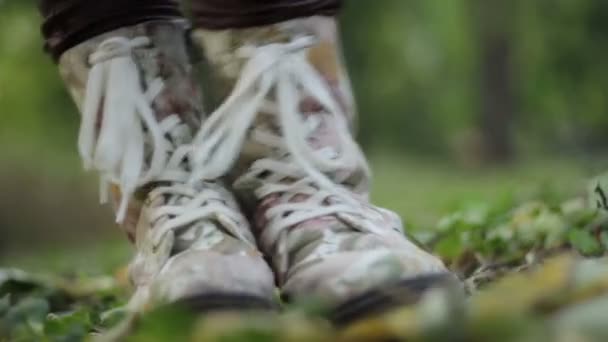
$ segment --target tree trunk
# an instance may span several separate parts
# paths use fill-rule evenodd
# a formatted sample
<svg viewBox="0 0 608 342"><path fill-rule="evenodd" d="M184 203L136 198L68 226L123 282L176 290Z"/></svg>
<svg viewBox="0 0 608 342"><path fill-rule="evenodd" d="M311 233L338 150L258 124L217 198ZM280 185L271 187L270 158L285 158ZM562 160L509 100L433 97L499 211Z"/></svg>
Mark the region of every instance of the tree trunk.
<svg viewBox="0 0 608 342"><path fill-rule="evenodd" d="M513 159L514 155L513 126L515 103L512 76L513 72L512 61L512 38L509 26L513 24L512 18L514 2L510 0L475 0L476 6L480 55L480 105L479 122L483 140L484 158L486 162L507 162Z"/></svg>

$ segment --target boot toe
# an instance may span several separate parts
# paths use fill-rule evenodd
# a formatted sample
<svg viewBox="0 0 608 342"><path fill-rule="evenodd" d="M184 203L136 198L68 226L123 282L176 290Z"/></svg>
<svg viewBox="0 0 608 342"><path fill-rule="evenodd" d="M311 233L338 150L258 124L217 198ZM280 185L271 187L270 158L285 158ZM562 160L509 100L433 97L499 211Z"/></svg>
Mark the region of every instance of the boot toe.
<svg viewBox="0 0 608 342"><path fill-rule="evenodd" d="M428 254L416 254L386 249L378 249L376 250L341 252L328 256L294 267L288 275L288 279L282 288L283 292L291 298L314 297L329 303L338 303L384 285L431 274L441 274L449 272L437 258Z"/></svg>
<svg viewBox="0 0 608 342"><path fill-rule="evenodd" d="M245 253L237 254L223 254L212 251L193 250L184 252L170 259L158 276L152 288L152 296L166 302L182 301L188 298L197 298L198 306L202 305L202 298L206 298L212 302L212 298L230 297L257 298L263 301L272 302L274 297L275 289L273 273L259 254L253 255Z"/></svg>

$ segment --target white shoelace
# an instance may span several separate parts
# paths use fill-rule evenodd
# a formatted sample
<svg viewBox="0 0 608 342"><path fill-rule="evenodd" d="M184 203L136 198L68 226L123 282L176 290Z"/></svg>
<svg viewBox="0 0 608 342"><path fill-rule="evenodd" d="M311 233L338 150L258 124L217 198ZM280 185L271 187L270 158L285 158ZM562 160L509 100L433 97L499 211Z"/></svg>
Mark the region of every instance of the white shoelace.
<svg viewBox="0 0 608 342"><path fill-rule="evenodd" d="M332 190L336 186L322 173L352 166L366 165L357 144L353 142L343 111L333 98L330 91L322 78L307 59L306 52L315 42L314 37L304 36L295 39L291 42L271 44L259 47L244 47L238 52L249 60L244 67L241 75L229 97L205 122L194 140L194 162L193 179L214 179L225 174L235 162L248 131L262 107L274 107L265 100L274 88L277 99L275 111L283 132L283 139L296 164L301 167L321 185ZM333 117L337 125L336 133L340 142L341 152L329 158L319 154L308 145L306 134L304 116L298 107L306 92L326 108L326 112Z"/></svg>
<svg viewBox="0 0 608 342"><path fill-rule="evenodd" d="M151 103L164 87L164 81L159 78L152 81L146 92L142 90L138 67L132 57L133 49L150 45L150 40L146 37L131 38L115 37L103 41L89 59L92 66L87 83L85 103L79 138L79 149L86 168L98 170L101 174L101 189L102 201L107 200L108 182L119 184L122 197L116 221L123 222L130 197L137 188L151 181L168 181L169 185L156 187L155 191L169 198L185 198L189 201L177 203L169 199L168 204L158 208L150 219L153 223L162 217L171 217L161 225L152 230L152 240L155 245L170 231L196 221L221 215L235 222L239 222L239 213L224 203L224 196L213 189L204 189L199 192L193 190L192 184L188 184L191 178L184 161L192 150L190 145L175 146L169 137L173 134L176 140L188 129L175 114L157 122ZM231 225L226 225L232 235L244 241L250 241ZM96 127L101 106L103 109L99 133ZM150 145L150 160L146 162L146 145Z"/></svg>
<svg viewBox="0 0 608 342"><path fill-rule="evenodd" d="M226 204L224 195L210 188L199 192L193 190L191 185L186 183L168 185L155 188L157 194L168 195L173 198L169 200L169 203L158 208L150 218L151 222L156 222L163 217L169 217L166 221L150 230L151 235L149 237L153 245L158 245L167 233L197 221L204 219L212 219L222 222L222 227L233 236L243 242L254 246L254 242L251 237L246 236L239 228L245 222L241 222L241 215L235 210ZM186 197L187 201L181 203L175 200ZM183 182L187 182L189 175L186 175Z"/></svg>
<svg viewBox="0 0 608 342"><path fill-rule="evenodd" d="M333 98L330 90L318 72L307 60L307 51L316 41L312 36L301 36L288 43L278 43L257 47L247 47L238 52L248 59L232 92L226 100L205 122L194 140L193 179L212 179L225 175L238 157L242 145L257 115L262 110L276 115L282 131L282 136L254 129L252 138L262 144L287 152L290 157L281 160L262 159L255 162L248 173L240 178L254 177L260 179L261 173L266 172L264 185L255 191L258 198L274 193L282 193L286 200L299 195L310 196L306 200L278 205L267 211L266 215L273 218L262 234L262 240L276 242L284 229L309 219L337 213L347 213L355 215L365 215L360 203L350 193L327 177L325 173L343 169L360 168L369 174L369 169L360 149L351 137L345 114ZM305 96L310 96L320 103L335 124L335 133L339 142L339 151L329 148L315 150L308 143L308 135L316 128L315 115L306 118L298 107ZM280 180L286 178L300 180L288 185L280 184ZM268 97L273 91L277 103L268 103Z"/></svg>
<svg viewBox="0 0 608 342"><path fill-rule="evenodd" d="M78 142L80 154L83 160L85 169L97 169L101 176L101 203L107 202L109 182L119 184L122 196L116 218L118 223L124 220L130 197L138 187L158 178L167 168L168 145L164 137L165 133L156 119L150 102L162 91L163 81L159 78L153 81L145 92L142 88L138 67L132 57L133 49L150 45L150 40L146 36L132 39L121 37L113 37L102 42L96 51L90 55L89 62L92 66L88 78L82 120ZM149 140L152 144L150 161L146 167L144 146ZM101 107L101 126L97 128Z"/></svg>

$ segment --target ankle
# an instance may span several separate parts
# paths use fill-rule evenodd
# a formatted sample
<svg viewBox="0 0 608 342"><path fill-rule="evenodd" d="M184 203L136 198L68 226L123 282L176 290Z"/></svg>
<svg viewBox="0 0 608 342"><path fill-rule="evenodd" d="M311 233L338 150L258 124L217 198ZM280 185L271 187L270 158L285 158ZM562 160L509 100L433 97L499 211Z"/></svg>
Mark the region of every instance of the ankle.
<svg viewBox="0 0 608 342"><path fill-rule="evenodd" d="M244 46L261 46L276 43L286 43L297 37L306 35L315 37L318 42L307 50L309 63L321 74L351 120L354 116L355 108L349 77L343 59L336 19L332 17L318 16L313 17L299 18L269 25L249 28L235 28L220 30L212 30L198 27L194 30L192 35L194 44L202 50L204 56L202 66L205 70L206 78L204 83L213 85L213 87L205 87L206 103L215 108L220 105L230 92L243 67L246 62L237 51Z"/></svg>

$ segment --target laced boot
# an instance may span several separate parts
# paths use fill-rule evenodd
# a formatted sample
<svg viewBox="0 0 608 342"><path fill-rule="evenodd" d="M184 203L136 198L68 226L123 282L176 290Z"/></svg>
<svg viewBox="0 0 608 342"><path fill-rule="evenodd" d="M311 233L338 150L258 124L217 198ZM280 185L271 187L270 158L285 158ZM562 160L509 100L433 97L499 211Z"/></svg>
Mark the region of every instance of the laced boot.
<svg viewBox="0 0 608 342"><path fill-rule="evenodd" d="M230 192L216 179L205 180L192 178L189 154L192 135L204 119L198 87L194 81L186 47L184 23L179 21L154 21L115 30L93 38L70 49L62 55L59 62L61 74L82 115L78 146L86 169L94 169L100 174L102 201L106 201L110 193L115 203L117 221L122 224L136 248L136 255L130 266L130 277L136 289L128 307L136 312L157 304L181 301L205 309L228 307L239 309L249 307L268 308L272 306L274 294L274 276L258 250L248 223Z"/></svg>
<svg viewBox="0 0 608 342"><path fill-rule="evenodd" d="M195 44L202 48L210 75L210 83L218 90L217 97L223 101L205 123L194 140L194 174L198 177L212 179L226 175L235 193L252 219L254 232L263 252L270 258L283 295L294 299L315 297L330 303L369 301L380 302L377 289L399 286L421 289L452 277L438 258L426 252L405 236L400 218L391 211L372 205L369 200L369 171L366 160L351 133L355 115L349 82L342 61L335 21L328 17L311 17L262 27L219 31L196 29L193 34Z"/></svg>

